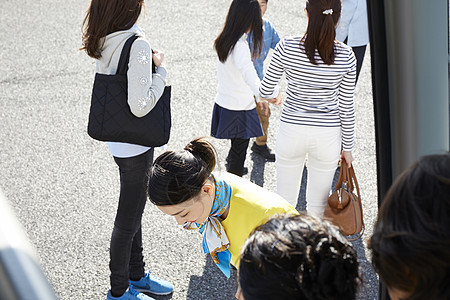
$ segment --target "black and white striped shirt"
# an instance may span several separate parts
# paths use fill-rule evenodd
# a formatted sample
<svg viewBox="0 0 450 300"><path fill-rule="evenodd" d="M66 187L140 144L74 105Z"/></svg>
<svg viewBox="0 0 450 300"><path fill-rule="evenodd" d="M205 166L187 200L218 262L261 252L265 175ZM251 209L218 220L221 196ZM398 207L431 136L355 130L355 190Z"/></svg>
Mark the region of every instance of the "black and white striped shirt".
<svg viewBox="0 0 450 300"><path fill-rule="evenodd" d="M356 73L356 61L352 48L335 40L335 63L331 65L324 64L317 50L315 57L318 65L311 64L306 54L302 37L282 39L276 47L266 73L260 87L260 93L262 98L270 98L283 73L286 73L287 88L285 100L281 117L281 121L293 124L324 127L341 127L342 133L342 146L344 151L353 151L353 145L355 120L353 99Z"/></svg>

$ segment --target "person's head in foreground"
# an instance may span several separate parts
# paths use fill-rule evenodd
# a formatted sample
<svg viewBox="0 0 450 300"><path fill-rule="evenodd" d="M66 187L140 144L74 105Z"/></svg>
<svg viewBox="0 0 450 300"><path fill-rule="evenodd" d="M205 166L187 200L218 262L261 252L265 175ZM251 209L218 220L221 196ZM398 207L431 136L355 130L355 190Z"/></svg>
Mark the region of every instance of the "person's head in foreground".
<svg viewBox="0 0 450 300"><path fill-rule="evenodd" d="M302 213L301 215L287 216L280 215L271 219L266 223L256 228L250 235L243 247L239 269L239 281L241 292L239 299L251 300L276 299L288 300L293 299L354 299L360 279L357 256L351 245L335 226L328 222Z"/></svg>
<svg viewBox="0 0 450 300"><path fill-rule="evenodd" d="M388 288L389 293L392 299L450 299L450 153L442 155L435 155L425 156L399 176L395 181L388 192L381 206L379 213L369 245L372 251L372 264Z"/></svg>

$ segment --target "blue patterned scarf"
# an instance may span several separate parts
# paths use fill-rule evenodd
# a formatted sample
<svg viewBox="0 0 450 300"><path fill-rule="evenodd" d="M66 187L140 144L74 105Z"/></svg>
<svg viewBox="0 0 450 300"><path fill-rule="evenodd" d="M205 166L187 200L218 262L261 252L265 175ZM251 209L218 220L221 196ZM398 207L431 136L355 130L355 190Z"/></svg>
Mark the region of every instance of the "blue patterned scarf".
<svg viewBox="0 0 450 300"><path fill-rule="evenodd" d="M215 184L215 196L210 214L206 221L202 224L189 222L184 225L184 228L190 230L195 229L199 229L200 234L203 236L202 246L204 253L210 253L211 256L214 262L225 275L229 278L230 276L230 268L231 254L228 248L230 244L225 231L218 217L220 217L229 207L231 195L231 186L222 180L213 176Z"/></svg>

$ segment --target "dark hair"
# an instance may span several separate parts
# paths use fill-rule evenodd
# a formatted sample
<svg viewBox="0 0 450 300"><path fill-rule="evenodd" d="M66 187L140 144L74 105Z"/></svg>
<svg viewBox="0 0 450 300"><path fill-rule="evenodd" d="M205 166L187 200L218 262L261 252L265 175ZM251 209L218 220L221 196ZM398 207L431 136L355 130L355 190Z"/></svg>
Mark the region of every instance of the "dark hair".
<svg viewBox="0 0 450 300"><path fill-rule="evenodd" d="M212 144L204 138L197 138L186 145L183 151L168 151L160 155L154 162L149 172L148 193L148 197L152 203L159 206L179 204L198 195L202 186L210 176L216 165L216 152Z"/></svg>
<svg viewBox="0 0 450 300"><path fill-rule="evenodd" d="M239 269L239 281L243 296L247 300L281 299L285 300L312 299L316 300L333 299L354 299L360 279L357 257L356 253L344 236L341 235L337 227L328 222L305 214L292 216L280 215L274 217L264 224L255 229L243 245Z"/></svg>
<svg viewBox="0 0 450 300"><path fill-rule="evenodd" d="M253 41L252 58L258 58L261 50L263 37L262 28L261 8L257 0L233 0L231 4L228 12L223 30L215 40L214 47L221 62L225 62L235 45L244 33L246 33L249 29L252 31Z"/></svg>
<svg viewBox="0 0 450 300"><path fill-rule="evenodd" d="M336 26L341 14L341 0L306 0L306 8L308 15L308 22L307 31L304 37L304 45L306 54L312 64L317 64L315 57L316 49L324 63L330 65L334 63L335 55L335 49L334 44L336 33ZM324 14L324 11L331 10L332 10L331 14Z"/></svg>
<svg viewBox="0 0 450 300"><path fill-rule="evenodd" d="M83 46L79 50L85 50L87 54L91 57L98 59L101 57L102 43L101 39L107 35L114 32L130 29L136 22L141 12L144 0L92 0L82 25L83 35L82 40Z"/></svg>
<svg viewBox="0 0 450 300"><path fill-rule="evenodd" d="M401 174L390 188L381 206L369 247L372 251L372 264L387 286L401 290L412 295L407 299L450 299L450 157L450 153L442 155L432 155L423 157L415 164Z"/></svg>

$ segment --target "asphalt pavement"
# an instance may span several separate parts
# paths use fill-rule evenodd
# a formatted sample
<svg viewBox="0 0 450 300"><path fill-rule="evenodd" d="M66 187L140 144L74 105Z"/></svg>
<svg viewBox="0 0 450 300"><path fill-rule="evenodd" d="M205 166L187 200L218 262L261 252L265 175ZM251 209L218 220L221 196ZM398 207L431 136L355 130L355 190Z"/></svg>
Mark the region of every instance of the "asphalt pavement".
<svg viewBox="0 0 450 300"><path fill-rule="evenodd" d="M109 284L109 243L119 192L118 170L105 144L91 139L86 130L94 71L93 60L81 51L81 24L89 4L88 0L26 0L22 1L2 0L0 4L0 103L1 107L0 132L0 187L37 250L42 266L60 299L105 299ZM222 28L230 1L217 0L171 1L149 0L139 24L144 29L153 48L164 51L167 58L168 84L172 85L172 104L173 126L171 139L165 149L180 149L194 137L209 135L211 115L216 88L216 56L213 49L213 41ZM200 247L201 237L197 232L186 232L170 217L163 214L148 201L143 220L144 253L147 266L155 275L173 282L176 288L172 295L156 299L232 299L236 288L235 271L230 279L225 278L207 255L203 254ZM355 169L360 183L365 216L366 232L362 240L353 243L360 259L364 281L358 299L377 299L378 280L369 263L370 255L366 248L366 239L370 236L377 210L375 144L370 66L370 53L367 52L355 95L356 109ZM305 0L270 0L266 16L271 21L282 37L303 34L306 28ZM249 150L246 162L250 172L245 177L275 192L275 165L252 155ZM274 148L281 107L273 107L269 132L269 146ZM219 154L222 169L229 145L227 141L213 140ZM157 148L156 156L164 150Z"/></svg>

